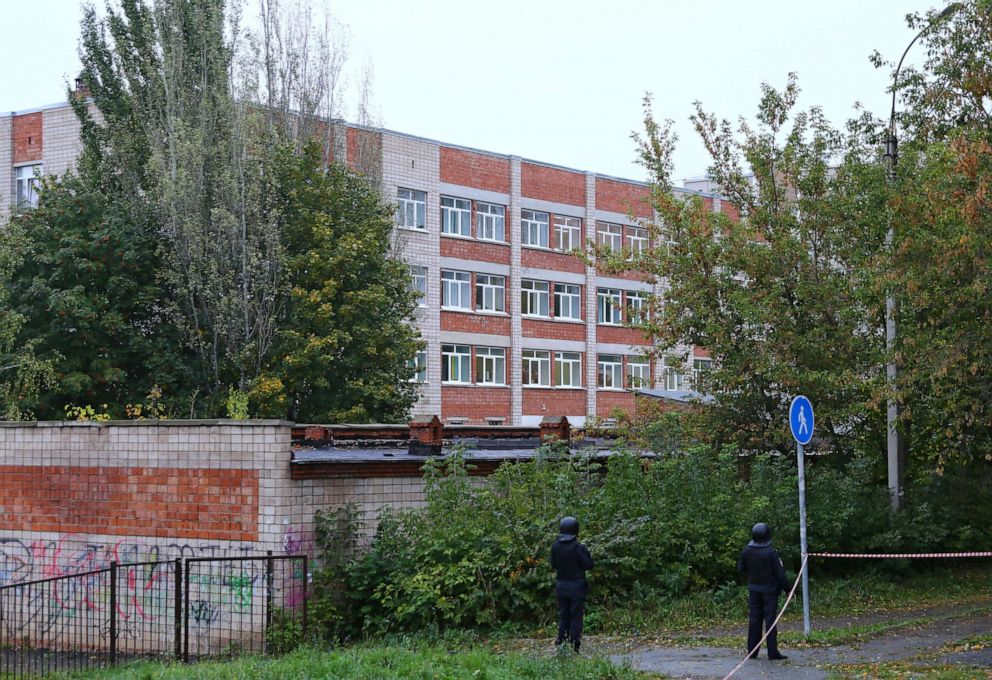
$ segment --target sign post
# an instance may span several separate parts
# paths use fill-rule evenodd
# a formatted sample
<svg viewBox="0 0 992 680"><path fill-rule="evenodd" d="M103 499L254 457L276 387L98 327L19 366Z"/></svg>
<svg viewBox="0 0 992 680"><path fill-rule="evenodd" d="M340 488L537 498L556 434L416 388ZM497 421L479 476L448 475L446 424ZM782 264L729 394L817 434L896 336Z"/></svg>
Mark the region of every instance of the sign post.
<svg viewBox="0 0 992 680"><path fill-rule="evenodd" d="M803 560L807 560L807 539L805 493L804 452L804 447L811 440L814 429L814 412L810 401L804 396L795 396L791 404L789 415L791 432L797 443L798 484L799 490L801 553ZM810 618L809 609L808 562L802 574L804 637L808 638L810 634Z"/></svg>

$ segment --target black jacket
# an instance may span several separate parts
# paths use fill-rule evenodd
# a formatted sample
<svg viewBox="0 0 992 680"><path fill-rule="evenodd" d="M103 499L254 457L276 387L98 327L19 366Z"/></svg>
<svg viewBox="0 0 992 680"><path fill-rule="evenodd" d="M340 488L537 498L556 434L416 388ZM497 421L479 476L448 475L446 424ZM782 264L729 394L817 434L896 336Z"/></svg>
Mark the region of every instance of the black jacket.
<svg viewBox="0 0 992 680"><path fill-rule="evenodd" d="M593 569L594 564L588 549L576 539L567 541L557 540L553 545L551 551L551 566L555 570L558 583L556 589L559 595L569 597L580 597L585 595L588 589L585 576L586 571Z"/></svg>
<svg viewBox="0 0 992 680"><path fill-rule="evenodd" d="M751 592L777 593L789 587L783 563L777 551L770 542L758 543L752 541L742 550L737 566L737 571L746 573L748 577L748 587Z"/></svg>

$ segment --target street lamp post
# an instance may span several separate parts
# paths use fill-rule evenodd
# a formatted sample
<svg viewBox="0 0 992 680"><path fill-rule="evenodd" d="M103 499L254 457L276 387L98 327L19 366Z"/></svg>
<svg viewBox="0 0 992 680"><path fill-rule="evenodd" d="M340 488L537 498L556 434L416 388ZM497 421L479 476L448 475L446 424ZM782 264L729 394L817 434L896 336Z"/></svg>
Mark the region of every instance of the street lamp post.
<svg viewBox="0 0 992 680"><path fill-rule="evenodd" d="M891 496L891 506L893 510L898 510L901 504L901 494L904 454L904 444L902 434L898 429L899 405L894 395L897 376L897 366L893 355L896 338L896 302L891 287L887 290L885 303L886 311L886 346L888 358L886 366L886 378L888 390L887 409L887 455L888 483ZM889 131L885 147L885 156L887 160L887 178L890 184L895 184L898 156L898 145L895 112L898 77L903 62L910 49L925 32L961 8L961 3L952 3L935 16L928 25L921 29L908 45L899 61L893 77L891 110L890 114ZM890 209L885 241L886 249L891 250L894 240L894 228Z"/></svg>

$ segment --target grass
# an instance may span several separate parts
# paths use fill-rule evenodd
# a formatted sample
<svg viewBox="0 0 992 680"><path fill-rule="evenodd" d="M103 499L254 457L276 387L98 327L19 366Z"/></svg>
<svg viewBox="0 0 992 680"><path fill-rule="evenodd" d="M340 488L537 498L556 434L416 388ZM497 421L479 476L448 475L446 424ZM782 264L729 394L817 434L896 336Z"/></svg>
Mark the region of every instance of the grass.
<svg viewBox="0 0 992 680"><path fill-rule="evenodd" d="M141 663L113 669L63 676L91 680L288 680L318 678L341 680L514 680L518 679L553 680L636 680L651 677L627 668L616 666L601 658L590 658L568 654L538 658L521 654L498 654L479 647L456 651L437 646L420 646L416 648L358 646L336 651L323 651L313 648L303 648L279 658L248 657L228 662L207 662L193 665Z"/></svg>
<svg viewBox="0 0 992 680"><path fill-rule="evenodd" d="M852 678L869 678L873 680L905 680L909 678L924 678L928 680L980 680L992 678L992 670L957 668L949 665L914 662L887 662L889 663L859 664L832 666L829 670L828 680L846 680Z"/></svg>

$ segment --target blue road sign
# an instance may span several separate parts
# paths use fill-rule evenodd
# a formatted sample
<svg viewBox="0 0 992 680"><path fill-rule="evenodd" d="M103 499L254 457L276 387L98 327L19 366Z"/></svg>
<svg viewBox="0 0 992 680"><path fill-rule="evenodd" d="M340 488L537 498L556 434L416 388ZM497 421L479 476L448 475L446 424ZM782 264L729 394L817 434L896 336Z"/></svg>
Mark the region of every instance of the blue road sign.
<svg viewBox="0 0 992 680"><path fill-rule="evenodd" d="M814 414L812 405L808 398L800 395L795 397L791 403L789 416L792 435L798 443L804 445L808 444L812 437L814 429Z"/></svg>

